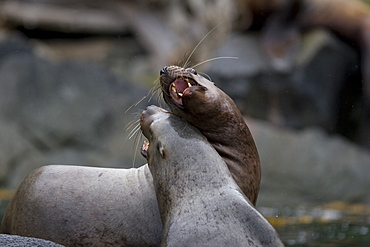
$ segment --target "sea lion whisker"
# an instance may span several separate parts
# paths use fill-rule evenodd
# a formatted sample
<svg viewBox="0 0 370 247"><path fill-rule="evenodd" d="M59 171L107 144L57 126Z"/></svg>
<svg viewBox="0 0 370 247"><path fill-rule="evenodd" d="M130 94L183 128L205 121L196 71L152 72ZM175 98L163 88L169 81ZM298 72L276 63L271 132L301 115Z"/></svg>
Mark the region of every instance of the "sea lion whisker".
<svg viewBox="0 0 370 247"><path fill-rule="evenodd" d="M159 87L160 89L160 79L159 76L156 80L155 79L153 83L154 85L151 90L154 91L158 90Z"/></svg>
<svg viewBox="0 0 370 247"><path fill-rule="evenodd" d="M167 90L166 85L161 85L161 92L160 93L163 97L164 94L169 97L170 95L168 91Z"/></svg>
<svg viewBox="0 0 370 247"><path fill-rule="evenodd" d="M139 121L140 121L139 115L141 114L142 110L138 112L134 115L137 115L134 120L130 121L125 127L125 132L131 131L126 135L125 134L124 142L123 140L122 148L127 144L128 140L130 140L131 139L134 132L137 132L137 130L135 130L140 123Z"/></svg>
<svg viewBox="0 0 370 247"><path fill-rule="evenodd" d="M140 125L138 122L137 125L131 130L129 134L128 139L131 139L140 129Z"/></svg>
<svg viewBox="0 0 370 247"><path fill-rule="evenodd" d="M142 143L143 136L141 131L136 131L135 134L135 138L134 145L135 149L134 154L132 166L132 168L134 168L136 159L136 157L138 153L139 147L142 145L139 143ZM138 130L140 130L140 123L139 126Z"/></svg>
<svg viewBox="0 0 370 247"><path fill-rule="evenodd" d="M195 68L205 63L210 62L215 60L224 59L239 59L239 57L217 57L209 59L208 59L204 61L200 62L193 66L191 67L194 68Z"/></svg>
<svg viewBox="0 0 370 247"><path fill-rule="evenodd" d="M150 102L154 95L155 94L159 94L160 90L161 90L161 86L159 85L154 87L153 87L151 91L151 95L149 99L148 98L148 102Z"/></svg>
<svg viewBox="0 0 370 247"><path fill-rule="evenodd" d="M142 112L139 112L134 115L136 115L134 119L129 122L125 127L125 130L128 131L132 128L132 126L136 125L140 120L139 117L141 113Z"/></svg>
<svg viewBox="0 0 370 247"><path fill-rule="evenodd" d="M157 99L159 99L162 93L163 89L162 90L162 85L160 84L160 80L158 77L154 82L155 85L152 87L150 91L151 95L148 101L149 103L154 96L156 94L158 95Z"/></svg>
<svg viewBox="0 0 370 247"><path fill-rule="evenodd" d="M186 66L188 63L190 59L194 53L203 41L217 28L222 24L225 22L222 22L220 23L210 30L198 43L195 47L190 54L182 67L186 67Z"/></svg>
<svg viewBox="0 0 370 247"><path fill-rule="evenodd" d="M132 108L136 106L140 103L146 98L150 95L153 95L155 91L158 91L161 87L159 82L159 78L157 78L154 82L155 85L149 90L147 94L143 96L140 100L137 101L129 107L128 108L125 112L126 113ZM152 96L151 96L148 101L149 102L151 100Z"/></svg>
<svg viewBox="0 0 370 247"><path fill-rule="evenodd" d="M157 103L161 108L165 108L163 107L162 106L163 101L164 103L164 99L162 90L161 90L158 92Z"/></svg>
<svg viewBox="0 0 370 247"><path fill-rule="evenodd" d="M131 139L133 135L134 135L137 130L138 126L136 126L140 123L138 122L135 123L131 125L134 126L130 131L128 135L128 139Z"/></svg>
<svg viewBox="0 0 370 247"><path fill-rule="evenodd" d="M199 74L200 74L204 77L208 77L206 78L210 81L212 81L211 77L207 74L203 72L199 72Z"/></svg>
<svg viewBox="0 0 370 247"><path fill-rule="evenodd" d="M125 112L126 114L131 108L136 106L140 103L147 97L148 97L148 96L151 92L149 89L148 93L139 100L133 104L129 107L128 108Z"/></svg>

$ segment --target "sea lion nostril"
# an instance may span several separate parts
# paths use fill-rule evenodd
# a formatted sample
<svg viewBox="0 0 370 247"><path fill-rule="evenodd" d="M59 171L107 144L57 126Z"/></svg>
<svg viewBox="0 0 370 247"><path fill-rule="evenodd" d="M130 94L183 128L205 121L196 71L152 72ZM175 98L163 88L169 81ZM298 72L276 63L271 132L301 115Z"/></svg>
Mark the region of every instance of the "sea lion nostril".
<svg viewBox="0 0 370 247"><path fill-rule="evenodd" d="M162 74L168 75L167 66L164 67L164 68L160 70L160 75L164 75Z"/></svg>

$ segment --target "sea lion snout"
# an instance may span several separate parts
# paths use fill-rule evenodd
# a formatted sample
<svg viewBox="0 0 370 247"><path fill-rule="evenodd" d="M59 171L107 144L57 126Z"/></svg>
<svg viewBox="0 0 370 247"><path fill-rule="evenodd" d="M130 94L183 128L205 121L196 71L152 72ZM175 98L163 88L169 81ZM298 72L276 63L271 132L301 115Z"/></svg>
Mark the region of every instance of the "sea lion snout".
<svg viewBox="0 0 370 247"><path fill-rule="evenodd" d="M166 66L160 70L160 75L164 75L167 76L168 75L167 66Z"/></svg>
<svg viewBox="0 0 370 247"><path fill-rule="evenodd" d="M152 106L148 106L141 114L140 119L141 132L142 131L145 137L149 139L151 135L150 130L150 126L154 120L153 115L155 115L159 111L158 107L151 105Z"/></svg>
<svg viewBox="0 0 370 247"><path fill-rule="evenodd" d="M164 159L165 157L165 151L163 146L158 139L158 132L165 131L167 125L162 121L172 116L169 112L157 106L152 105L147 107L147 109L142 112L140 119L140 123L142 132L149 142L144 141L144 142L141 148L141 154L149 161L150 157L149 152L150 154L149 148L154 145L158 152L161 158ZM153 141L155 143L152 145Z"/></svg>
<svg viewBox="0 0 370 247"><path fill-rule="evenodd" d="M141 129L143 133L146 138L150 139L151 135L150 125L158 118L162 117L160 116L162 115L158 113L165 113L167 114L168 112L161 108L153 105L149 106L141 113L140 120Z"/></svg>
<svg viewBox="0 0 370 247"><path fill-rule="evenodd" d="M202 94L207 90L206 86L199 83L205 80L202 76L198 75L197 71L192 68L183 68L176 66L165 66L160 72L160 81L162 88L164 91L164 99L170 106L174 104L180 109L186 110L186 101L190 100L194 96L193 94L195 91L203 93L197 97L202 97Z"/></svg>

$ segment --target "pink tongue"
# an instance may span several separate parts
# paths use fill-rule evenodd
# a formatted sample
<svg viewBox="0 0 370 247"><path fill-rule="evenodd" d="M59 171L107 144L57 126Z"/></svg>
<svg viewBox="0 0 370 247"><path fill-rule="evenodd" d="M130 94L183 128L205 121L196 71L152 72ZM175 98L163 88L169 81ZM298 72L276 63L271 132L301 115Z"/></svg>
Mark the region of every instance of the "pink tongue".
<svg viewBox="0 0 370 247"><path fill-rule="evenodd" d="M187 87L188 89L188 85L186 81L182 79L177 79L174 83L174 85L178 92L182 93Z"/></svg>

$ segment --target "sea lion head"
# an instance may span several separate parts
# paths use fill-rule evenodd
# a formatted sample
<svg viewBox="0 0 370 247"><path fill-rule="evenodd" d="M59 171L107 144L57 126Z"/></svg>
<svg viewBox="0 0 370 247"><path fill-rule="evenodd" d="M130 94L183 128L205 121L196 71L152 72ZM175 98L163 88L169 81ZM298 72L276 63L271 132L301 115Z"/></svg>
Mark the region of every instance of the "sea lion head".
<svg viewBox="0 0 370 247"><path fill-rule="evenodd" d="M142 112L140 119L141 130L144 135L149 141L149 143L144 142L140 153L147 159L148 165L153 178L153 181L157 195L166 198L159 203L159 208L161 212L167 211L171 201L176 200L170 194L178 194L185 193L185 186L188 182L188 177L193 177L200 173L199 170L205 171L209 171L209 166L225 165L225 169L227 170L225 163L213 147L200 132L200 131L185 120L156 106L148 106L146 110ZM177 191L179 187L184 188L180 192ZM201 181L206 184L206 179ZM178 176L181 173L183 177ZM161 213L161 217L165 214Z"/></svg>
<svg viewBox="0 0 370 247"><path fill-rule="evenodd" d="M160 83L162 90L164 99L173 113L187 120L202 131L206 124L207 131L213 126L218 129L223 124L233 122L235 115L242 117L233 100L221 90L212 82L201 75L193 68L184 68L176 66L165 66L160 72ZM222 118L218 117L221 112L223 114Z"/></svg>
<svg viewBox="0 0 370 247"><path fill-rule="evenodd" d="M148 106L146 110L143 111L141 115L140 120L141 129L145 137L149 140L153 139L153 132L151 126L153 122L162 120L168 118L170 113L167 111L159 107L152 105L153 106Z"/></svg>
<svg viewBox="0 0 370 247"><path fill-rule="evenodd" d="M159 107L152 105L153 106L148 106L146 110L142 112L140 119L141 130L144 135L149 141L149 143L144 142L144 144L141 150L142 155L148 160L148 164L158 164L160 160L167 162L171 162L181 155L181 150L185 150L180 141L184 139L188 140L193 139L191 140L197 139L203 142L207 142L207 139L193 126L187 123L186 121ZM167 147L171 148L171 156L167 154ZM185 147L189 150L193 147ZM193 151L196 152L195 148Z"/></svg>

